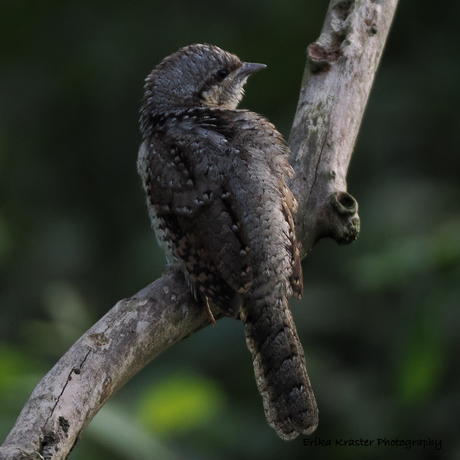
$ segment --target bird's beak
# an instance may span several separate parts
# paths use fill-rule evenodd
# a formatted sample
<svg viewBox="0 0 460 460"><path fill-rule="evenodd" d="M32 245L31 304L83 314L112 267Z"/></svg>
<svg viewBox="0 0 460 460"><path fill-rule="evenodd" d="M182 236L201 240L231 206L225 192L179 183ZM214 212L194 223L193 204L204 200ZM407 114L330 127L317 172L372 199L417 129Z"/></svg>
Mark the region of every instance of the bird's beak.
<svg viewBox="0 0 460 460"><path fill-rule="evenodd" d="M266 68L266 64L256 63L251 63L245 62L238 72L240 77L247 77L252 74L265 68Z"/></svg>

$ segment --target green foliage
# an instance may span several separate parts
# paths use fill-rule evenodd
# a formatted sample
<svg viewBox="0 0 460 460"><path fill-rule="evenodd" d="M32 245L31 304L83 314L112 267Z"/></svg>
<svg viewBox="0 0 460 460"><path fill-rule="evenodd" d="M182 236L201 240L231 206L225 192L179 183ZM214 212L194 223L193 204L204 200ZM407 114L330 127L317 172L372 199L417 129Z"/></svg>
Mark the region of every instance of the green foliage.
<svg viewBox="0 0 460 460"><path fill-rule="evenodd" d="M197 375L181 373L169 376L162 381L150 387L140 399L139 418L144 428L161 436L171 436L200 427L209 422L215 415L221 411L225 397L221 390L211 381Z"/></svg>
<svg viewBox="0 0 460 460"><path fill-rule="evenodd" d="M410 403L419 403L431 397L434 393L443 376L441 371L444 371L445 361L445 352L441 335L436 321L426 319L420 324L414 324L408 332L402 352L402 358L399 373L398 392L402 401Z"/></svg>
<svg viewBox="0 0 460 460"><path fill-rule="evenodd" d="M0 427L11 428L11 424L16 416L18 408L20 408L40 379L42 374L47 368L40 368L31 358L29 354L21 352L20 350L10 345L0 343Z"/></svg>

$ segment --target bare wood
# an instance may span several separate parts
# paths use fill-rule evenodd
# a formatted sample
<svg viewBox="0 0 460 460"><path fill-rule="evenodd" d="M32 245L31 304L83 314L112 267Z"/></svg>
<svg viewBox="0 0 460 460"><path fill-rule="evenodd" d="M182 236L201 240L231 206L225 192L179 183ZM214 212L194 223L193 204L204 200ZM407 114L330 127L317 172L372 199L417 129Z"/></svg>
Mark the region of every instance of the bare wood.
<svg viewBox="0 0 460 460"><path fill-rule="evenodd" d="M107 400L150 361L171 346L211 323L210 319L205 310L195 302L181 273L169 273L143 289L132 297L120 301L73 345L36 387L21 413L14 427L0 449L0 459L64 459L78 440L82 432Z"/></svg>
<svg viewBox="0 0 460 460"><path fill-rule="evenodd" d="M304 256L321 238L331 237L341 244L350 243L358 236L360 225L357 202L347 191L346 175L367 101L397 4L397 0L331 0L320 38L307 47L307 60L296 114L289 141L292 152L292 164L297 174L289 185L295 196L299 198L299 210L296 216L296 229Z"/></svg>
<svg viewBox="0 0 460 460"><path fill-rule="evenodd" d="M320 238L330 236L340 243L352 242L360 231L356 200L346 190L346 174L364 110L398 0L331 0L321 37L307 48L307 62L297 111L291 134L292 163L297 173L290 186L300 203L297 215L297 233L305 255ZM169 273L148 286L131 298L120 301L97 323L78 340L36 387L0 450L0 460L41 459L57 460L66 458L86 427L104 403L136 373L155 357L179 341L209 324L210 320L205 310L193 300L182 274Z"/></svg>

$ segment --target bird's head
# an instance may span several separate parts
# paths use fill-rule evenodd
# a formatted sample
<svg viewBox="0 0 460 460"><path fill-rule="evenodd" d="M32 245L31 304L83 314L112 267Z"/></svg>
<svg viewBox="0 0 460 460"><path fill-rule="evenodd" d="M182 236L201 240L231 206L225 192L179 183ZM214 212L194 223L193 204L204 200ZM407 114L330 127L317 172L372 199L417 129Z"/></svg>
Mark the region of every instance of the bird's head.
<svg viewBox="0 0 460 460"><path fill-rule="evenodd" d="M204 44L198 44L185 47L167 57L150 73L145 82L145 93L142 112L161 113L166 111L183 108L203 107L220 107L230 109L235 109L242 98L244 92L243 88L249 75L266 67L264 64L249 63L243 62L235 55L227 52L216 46Z"/></svg>

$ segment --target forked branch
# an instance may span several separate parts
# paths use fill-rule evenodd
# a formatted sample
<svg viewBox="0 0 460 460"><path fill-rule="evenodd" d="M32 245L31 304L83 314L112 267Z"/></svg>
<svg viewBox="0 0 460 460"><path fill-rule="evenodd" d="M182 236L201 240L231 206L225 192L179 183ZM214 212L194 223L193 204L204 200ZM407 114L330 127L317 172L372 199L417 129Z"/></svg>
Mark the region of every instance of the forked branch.
<svg viewBox="0 0 460 460"><path fill-rule="evenodd" d="M297 110L289 142L292 150L292 162L297 174L289 185L300 203L296 217L298 237L305 255L320 238L330 237L343 244L353 241L359 232L358 204L347 191L346 174L363 114L396 7L397 0L332 0L320 38L307 47L307 61ZM193 299L182 275L169 273L148 286L131 298L122 300L76 342L36 387L0 450L0 460L37 459L65 459L86 427L104 403L136 373L166 349L211 323L206 313Z"/></svg>

